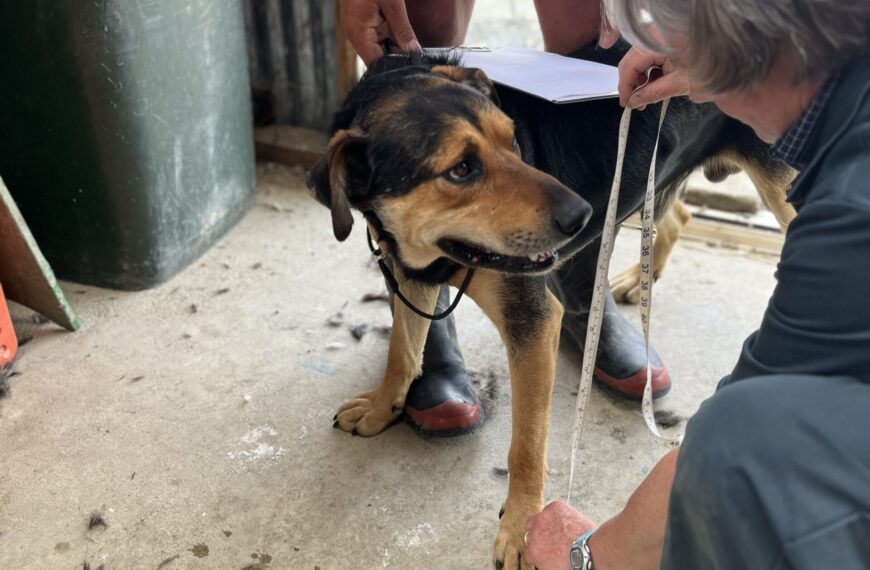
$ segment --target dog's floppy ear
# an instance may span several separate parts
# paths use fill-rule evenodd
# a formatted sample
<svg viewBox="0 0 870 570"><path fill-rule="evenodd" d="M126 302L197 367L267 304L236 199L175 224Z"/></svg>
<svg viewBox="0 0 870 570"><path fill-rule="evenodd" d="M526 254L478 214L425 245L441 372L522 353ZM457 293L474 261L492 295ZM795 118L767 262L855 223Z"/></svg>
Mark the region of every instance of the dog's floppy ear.
<svg viewBox="0 0 870 570"><path fill-rule="evenodd" d="M366 153L366 138L362 131L355 129L339 130L330 140L324 155L310 170L307 182L315 197L318 201L330 208L334 234L339 241L344 241L350 233L353 225L349 196L364 194L369 182L369 170Z"/></svg>
<svg viewBox="0 0 870 570"><path fill-rule="evenodd" d="M478 90L494 102L498 106L500 106L500 101L493 83L481 69L443 65L432 67L432 72L446 77L452 80L463 84Z"/></svg>

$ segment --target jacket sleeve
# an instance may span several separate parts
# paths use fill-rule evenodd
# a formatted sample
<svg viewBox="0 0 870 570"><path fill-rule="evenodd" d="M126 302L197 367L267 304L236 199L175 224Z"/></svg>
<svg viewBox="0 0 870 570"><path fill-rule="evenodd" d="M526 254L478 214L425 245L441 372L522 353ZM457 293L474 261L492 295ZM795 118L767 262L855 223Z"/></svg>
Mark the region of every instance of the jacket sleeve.
<svg viewBox="0 0 870 570"><path fill-rule="evenodd" d="M777 272L777 284L759 329L745 341L740 358L733 372L720 383L720 388L733 382L755 376L790 373L853 377L870 382L870 258L870 208L841 201L825 200L806 204L789 227Z"/></svg>

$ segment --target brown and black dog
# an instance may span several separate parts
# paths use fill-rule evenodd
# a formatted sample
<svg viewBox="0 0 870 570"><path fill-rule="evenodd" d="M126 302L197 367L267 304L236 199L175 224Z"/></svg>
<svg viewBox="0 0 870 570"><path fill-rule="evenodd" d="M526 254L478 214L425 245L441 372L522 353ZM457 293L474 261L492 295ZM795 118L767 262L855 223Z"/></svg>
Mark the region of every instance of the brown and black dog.
<svg viewBox="0 0 870 570"><path fill-rule="evenodd" d="M365 75L339 110L325 157L310 171L309 184L318 200L330 208L334 233L339 240L347 239L353 225L352 208L362 212L378 245L390 257L399 289L418 309L432 314L441 284L460 285L470 268L477 269L466 292L495 324L507 349L512 390L512 439L508 458L509 488L492 555L497 568L530 568L523 558L526 519L543 508L546 471L546 443L563 307L548 286L546 273L556 269L570 279L595 257L615 161L617 126L622 111L614 100L559 107L507 89L496 90L480 70L466 69L448 57L407 54L382 58ZM663 164L658 202L666 204L677 186L694 167L727 151L762 169L769 163L764 145L745 129L727 120L713 108L675 100L662 133L659 157L680 156L674 167ZM409 385L419 374L429 323L396 299L386 372L378 387L342 403L335 418L336 428L371 437L392 424L401 413ZM633 117L619 211L621 221L640 206L656 131L657 113L646 112ZM617 50L601 60L613 63L622 55Z"/></svg>

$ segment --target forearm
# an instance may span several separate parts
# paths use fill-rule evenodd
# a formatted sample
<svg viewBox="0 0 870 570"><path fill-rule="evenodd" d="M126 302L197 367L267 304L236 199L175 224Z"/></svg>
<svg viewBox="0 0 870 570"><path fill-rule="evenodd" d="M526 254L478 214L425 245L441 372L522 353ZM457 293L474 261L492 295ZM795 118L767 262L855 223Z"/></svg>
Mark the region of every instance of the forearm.
<svg viewBox="0 0 870 570"><path fill-rule="evenodd" d="M621 513L604 523L588 541L594 565L596 570L657 570L660 561L666 525L668 504L677 461L678 448L663 457L632 495Z"/></svg>

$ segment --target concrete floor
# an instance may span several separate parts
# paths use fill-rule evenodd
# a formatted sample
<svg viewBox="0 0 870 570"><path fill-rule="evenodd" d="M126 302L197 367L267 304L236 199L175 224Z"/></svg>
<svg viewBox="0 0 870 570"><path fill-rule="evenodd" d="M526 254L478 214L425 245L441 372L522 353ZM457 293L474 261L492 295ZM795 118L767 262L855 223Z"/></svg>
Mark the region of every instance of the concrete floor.
<svg viewBox="0 0 870 570"><path fill-rule="evenodd" d="M505 466L510 434L510 391L505 354L495 331L472 303L463 302L457 312L468 366L478 377L499 379L493 406L486 425L474 435L448 440L424 440L402 423L369 440L331 429L332 417L341 401L377 383L383 368L388 342L374 329L356 342L346 325L368 324L372 329L390 324L389 308L382 302L362 303L363 294L383 291L380 275L371 263L359 224L348 242L339 245L332 237L328 213L307 195L299 172L269 165L260 167L257 206L215 248L169 283L145 293L120 293L68 283L63 286L84 326L74 335L48 324L32 328L33 341L22 347L10 397L0 402L0 569L95 569L211 569L486 568L508 480L498 471ZM682 241L656 290L653 341L669 365L676 386L659 407L689 416L732 365L743 339L758 323L773 285L774 260ZM614 513L666 449L647 434L637 407L594 391L574 495L576 504L597 520ZM549 498L565 498L574 397L580 369L574 352L561 352L549 448ZM623 231L612 266L620 270L636 258L637 232ZM92 511L101 512L108 526L87 529ZM331 327L326 320L341 310L345 325ZM636 307L624 311L637 323Z"/></svg>

